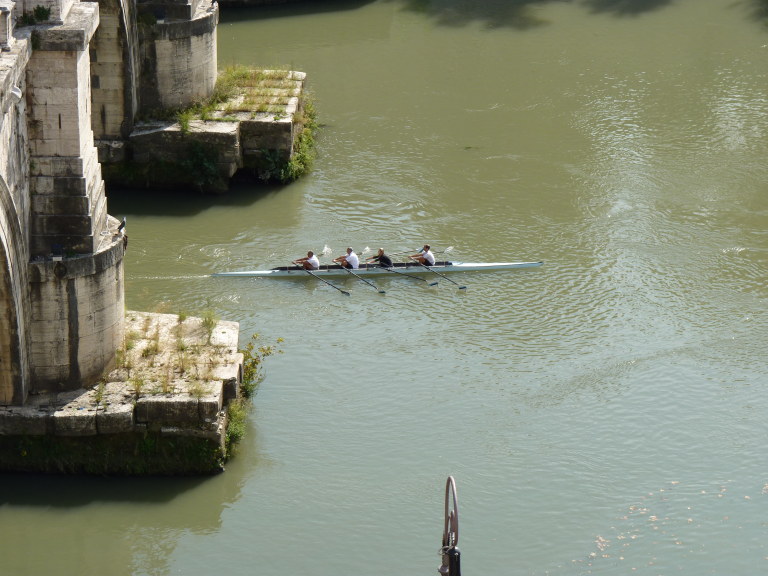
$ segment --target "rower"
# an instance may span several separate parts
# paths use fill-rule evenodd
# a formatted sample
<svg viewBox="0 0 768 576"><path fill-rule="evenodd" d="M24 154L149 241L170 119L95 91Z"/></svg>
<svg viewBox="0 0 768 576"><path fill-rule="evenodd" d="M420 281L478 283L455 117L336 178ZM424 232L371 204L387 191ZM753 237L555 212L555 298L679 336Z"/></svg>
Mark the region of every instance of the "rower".
<svg viewBox="0 0 768 576"><path fill-rule="evenodd" d="M294 260L293 263L304 268L306 270L318 270L320 265L318 257L311 250L307 252L307 256L305 257Z"/></svg>
<svg viewBox="0 0 768 576"><path fill-rule="evenodd" d="M390 257L385 254L383 248L379 248L376 256L369 257L366 261L367 263L372 262L377 262L381 267L386 268L390 268L394 266L393 262Z"/></svg>
<svg viewBox="0 0 768 576"><path fill-rule="evenodd" d="M427 266L435 266L435 257L430 248L430 244L425 244L420 252L409 257L417 261L421 264Z"/></svg>
<svg viewBox="0 0 768 576"><path fill-rule="evenodd" d="M332 261L338 263L344 268L359 269L359 259L357 255L351 247L348 247L346 251L346 255L337 258Z"/></svg>

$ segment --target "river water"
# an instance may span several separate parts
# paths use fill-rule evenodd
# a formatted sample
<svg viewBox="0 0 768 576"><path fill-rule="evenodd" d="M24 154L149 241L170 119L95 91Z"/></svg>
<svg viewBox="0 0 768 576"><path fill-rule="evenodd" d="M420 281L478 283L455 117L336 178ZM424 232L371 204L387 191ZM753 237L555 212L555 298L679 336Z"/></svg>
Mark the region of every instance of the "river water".
<svg viewBox="0 0 768 576"><path fill-rule="evenodd" d="M283 352L266 360L267 377L258 391L246 441L223 475L201 479L105 479L2 476L0 539L4 575L341 575L436 574L442 529L443 491L448 474L458 481L462 565L466 575L679 574L749 575L768 572L768 363L764 352L768 338L768 171L767 22L759 1L704 0L654 1L377 0L224 12L219 29L219 65L241 63L306 71L322 124L314 173L288 188L242 186L221 198L111 193L110 214L127 217L126 300L131 309L194 313L212 305L222 318L240 321L242 346L257 332L265 344L284 337ZM464 261L544 260L540 269L462 275L432 288L417 280L391 277L378 282L385 295L354 279L338 283L351 297L315 280L211 279L210 272L281 266L311 248L415 250L425 242Z"/></svg>

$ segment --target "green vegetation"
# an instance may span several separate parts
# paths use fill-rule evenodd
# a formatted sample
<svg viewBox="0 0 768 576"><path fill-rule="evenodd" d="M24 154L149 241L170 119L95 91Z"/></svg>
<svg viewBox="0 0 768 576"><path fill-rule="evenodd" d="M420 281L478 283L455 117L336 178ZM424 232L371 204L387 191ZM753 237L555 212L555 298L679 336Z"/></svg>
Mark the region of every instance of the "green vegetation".
<svg viewBox="0 0 768 576"><path fill-rule="evenodd" d="M243 367L243 379L239 396L228 404L228 413L229 419L226 436L226 452L228 459L235 453L237 445L245 435L247 416L254 396L258 386L264 377L262 364L265 358L276 353L283 353L279 346L283 343L283 338L278 338L275 345L259 345L259 334L254 334L244 349L239 350L244 356Z"/></svg>
<svg viewBox="0 0 768 576"><path fill-rule="evenodd" d="M114 474L153 475L206 474L223 471L224 455L220 446L215 441L191 437L167 436L149 432L143 435L131 434L119 434L88 437L36 436L0 436L0 470L19 472L34 472L76 474Z"/></svg>
<svg viewBox="0 0 768 576"><path fill-rule="evenodd" d="M226 184L219 174L218 165L219 153L217 148L212 145L194 140L188 143L186 155L180 164L181 170L192 182L203 190L215 190L226 189Z"/></svg>
<svg viewBox="0 0 768 576"><path fill-rule="evenodd" d="M315 156L315 134L318 127L315 108L309 93L299 91L298 82L291 70L259 70L239 65L228 67L220 73L211 98L182 109L154 111L143 120L176 121L183 136L193 133L193 122L201 121L236 122L244 116L251 119L261 117L278 121L286 117L286 110L292 98L298 98L298 106L293 118L297 133L292 154L264 148L248 168L262 180L287 184L310 172ZM132 187L140 187L151 181L155 185L184 187L195 186L205 192L223 192L227 186L219 171L219 152L215 146L192 139L178 164L160 161L140 166L124 165L107 165L103 168L106 179Z"/></svg>
<svg viewBox="0 0 768 576"><path fill-rule="evenodd" d="M199 400L206 394L206 388L204 384L199 380L194 380L191 384L188 391L191 396Z"/></svg>
<svg viewBox="0 0 768 576"><path fill-rule="evenodd" d="M314 135L317 130L316 114L313 102L310 97L306 97L303 103L301 118L300 117L302 129L296 140L294 147L294 153L292 157L281 171L280 178L281 182L290 182L296 180L310 171L312 167L315 157L315 144Z"/></svg>
<svg viewBox="0 0 768 576"><path fill-rule="evenodd" d="M145 120L164 120L173 119L180 124L181 131L188 134L192 120L237 121L236 113L245 113L254 118L259 114L268 116L272 115L276 121L284 116L286 107L292 98L298 96L296 83L291 70L259 70L240 65L228 67L219 74L213 93L207 100L195 103L187 108L163 111L157 110L151 112Z"/></svg>
<svg viewBox="0 0 768 576"><path fill-rule="evenodd" d="M99 380L97 385L95 394L94 399L96 406L101 405L104 396L105 388L106 384L103 378Z"/></svg>
<svg viewBox="0 0 768 576"><path fill-rule="evenodd" d="M207 343L210 344L212 338L213 332L218 323L220 319L216 313L212 308L208 307L203 311L202 322L202 326L205 331L207 338Z"/></svg>
<svg viewBox="0 0 768 576"><path fill-rule="evenodd" d="M144 378L138 375L134 375L129 379L129 383L132 387L134 391L135 398L138 399L142 395L146 383Z"/></svg>
<svg viewBox="0 0 768 576"><path fill-rule="evenodd" d="M262 364L264 359L274 354L280 354L284 351L278 346L283 343L283 338L278 338L275 345L259 345L259 334L254 334L244 349L239 350L244 356L243 365L243 373L242 394L245 398L249 399L254 396L258 386L264 377Z"/></svg>
<svg viewBox="0 0 768 576"><path fill-rule="evenodd" d="M51 8L46 6L38 5L31 11L25 11L18 19L18 26L28 26L46 22L49 20L51 12Z"/></svg>

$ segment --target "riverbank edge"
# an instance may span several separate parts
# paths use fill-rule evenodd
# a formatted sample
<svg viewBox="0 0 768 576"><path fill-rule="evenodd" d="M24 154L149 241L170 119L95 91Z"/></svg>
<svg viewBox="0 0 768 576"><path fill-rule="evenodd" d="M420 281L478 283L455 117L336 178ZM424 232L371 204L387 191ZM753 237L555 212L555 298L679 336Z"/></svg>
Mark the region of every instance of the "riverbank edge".
<svg viewBox="0 0 768 576"><path fill-rule="evenodd" d="M201 475L221 472L231 451L228 440L229 403L240 397L243 371L243 355L238 349L239 323L171 314L127 312L124 345L117 355L117 364L95 387L63 392L51 392L34 395L24 406L0 406L0 471L75 474L121 475Z"/></svg>

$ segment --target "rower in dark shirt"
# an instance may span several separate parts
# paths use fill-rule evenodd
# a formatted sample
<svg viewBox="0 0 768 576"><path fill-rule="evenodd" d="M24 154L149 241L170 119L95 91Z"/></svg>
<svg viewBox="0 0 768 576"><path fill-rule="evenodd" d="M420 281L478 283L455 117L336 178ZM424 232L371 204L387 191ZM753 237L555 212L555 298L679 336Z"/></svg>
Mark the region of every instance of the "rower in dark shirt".
<svg viewBox="0 0 768 576"><path fill-rule="evenodd" d="M383 248L379 248L376 256L370 257L365 260L369 263L376 262L382 267L385 268L389 268L393 267L393 262L390 257L385 254Z"/></svg>

